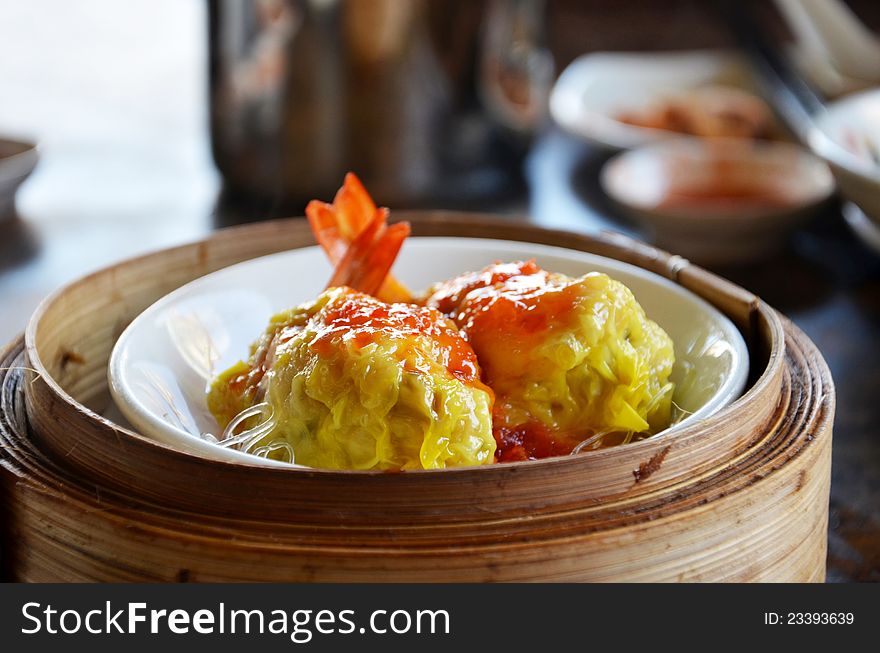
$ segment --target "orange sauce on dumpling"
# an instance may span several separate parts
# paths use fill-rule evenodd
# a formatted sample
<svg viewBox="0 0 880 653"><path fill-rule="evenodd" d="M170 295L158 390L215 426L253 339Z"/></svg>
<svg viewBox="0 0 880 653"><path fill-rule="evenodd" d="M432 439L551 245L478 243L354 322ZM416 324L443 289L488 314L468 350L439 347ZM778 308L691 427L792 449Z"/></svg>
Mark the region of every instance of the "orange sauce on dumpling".
<svg viewBox="0 0 880 653"><path fill-rule="evenodd" d="M543 424L536 422L531 422L513 427L497 426L492 430L497 446L495 457L497 462L511 462L540 459L549 457L567 455L584 439L583 435L573 438L568 437Z"/></svg>
<svg viewBox="0 0 880 653"><path fill-rule="evenodd" d="M388 339L405 341L412 338L421 336L420 345L428 348L429 358L441 362L450 374L463 382L471 384L480 380L480 369L476 355L471 347L454 326L438 310L406 304L388 304L359 293L353 293L326 308L323 313L318 334L310 343L310 347L319 354L329 354L340 342L362 348L379 341ZM428 371L428 369L417 369L418 358L408 357L407 364L416 366L412 371Z"/></svg>
<svg viewBox="0 0 880 653"><path fill-rule="evenodd" d="M533 259L525 262L497 263L478 272L469 272L444 282L434 288L429 300L430 305L446 315L454 315L459 311L465 299L471 291L503 284L512 278L544 274Z"/></svg>
<svg viewBox="0 0 880 653"><path fill-rule="evenodd" d="M550 274L538 267L534 260L492 265L480 272L470 273L449 281L436 289L429 299L429 305L451 316L480 358L484 381L491 386L499 378L510 378L512 370L528 360L530 352L553 330L568 328L574 315L574 310L579 300L579 292L573 284L551 282Z"/></svg>
<svg viewBox="0 0 880 653"><path fill-rule="evenodd" d="M499 462L536 459L569 454L576 445L584 439L583 434L565 434L537 422L507 426L505 417L504 390L528 375L529 365L537 364L532 353L553 331L570 328L576 316L575 310L582 295L574 282L555 279L531 260L511 263L497 263L479 272L468 273L436 286L427 303L451 316L479 357L484 383L494 390L499 400L494 407L494 435L497 443L496 458Z"/></svg>

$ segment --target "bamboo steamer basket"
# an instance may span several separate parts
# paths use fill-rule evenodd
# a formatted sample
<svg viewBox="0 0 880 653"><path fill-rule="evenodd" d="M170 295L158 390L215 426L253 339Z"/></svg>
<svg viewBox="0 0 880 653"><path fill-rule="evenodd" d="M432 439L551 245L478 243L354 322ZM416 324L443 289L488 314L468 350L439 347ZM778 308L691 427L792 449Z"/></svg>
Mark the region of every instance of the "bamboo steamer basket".
<svg viewBox="0 0 880 653"><path fill-rule="evenodd" d="M110 404L105 371L113 344L130 321L155 300L192 279L251 257L315 244L304 220L284 220L224 230L203 241L129 260L76 281L48 298L33 316L24 338L9 344L0 359L0 463L3 576L16 581L816 581L824 580L834 393L828 368L809 338L755 296L679 258L617 235L582 236L475 215L433 212L398 216L412 221L414 235L488 237L556 245L612 257L651 270L697 293L728 315L743 332L750 349L752 377L745 396L712 417L672 433L623 446L552 459L451 470L382 473L272 468L208 460L162 445L102 416Z"/></svg>

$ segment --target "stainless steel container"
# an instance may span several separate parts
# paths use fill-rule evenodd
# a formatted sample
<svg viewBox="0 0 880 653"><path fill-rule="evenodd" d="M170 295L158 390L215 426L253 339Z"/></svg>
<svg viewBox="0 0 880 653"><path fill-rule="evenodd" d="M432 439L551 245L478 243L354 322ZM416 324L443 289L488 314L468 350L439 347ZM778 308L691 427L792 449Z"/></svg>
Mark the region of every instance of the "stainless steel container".
<svg viewBox="0 0 880 653"><path fill-rule="evenodd" d="M332 195L347 170L354 170L380 202L400 206L472 203L510 190L518 176L520 163L534 128L542 120L552 76L552 62L542 46L543 2L535 0L210 0L211 133L214 156L229 190L289 205Z"/></svg>

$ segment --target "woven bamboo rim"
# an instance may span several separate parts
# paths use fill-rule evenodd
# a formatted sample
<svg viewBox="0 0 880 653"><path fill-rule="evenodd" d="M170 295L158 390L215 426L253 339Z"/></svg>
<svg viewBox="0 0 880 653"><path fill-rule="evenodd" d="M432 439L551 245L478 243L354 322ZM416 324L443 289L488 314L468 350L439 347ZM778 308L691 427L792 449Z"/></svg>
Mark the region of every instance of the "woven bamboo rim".
<svg viewBox="0 0 880 653"><path fill-rule="evenodd" d="M175 451L107 421L96 412L107 399L105 367L115 337L138 312L177 285L233 262L314 242L301 221L282 221L228 230L201 242L128 261L76 282L45 301L28 328L26 353L19 342L8 349L2 367L30 366L36 373L14 370L4 373L0 428L11 561L7 573L18 579L151 580L546 580L819 580L823 578L834 390L824 361L807 338L754 296L680 259L616 236L588 237L459 214L412 216L416 235L486 236L566 246L617 258L651 269L697 292L733 318L747 336L757 377L744 397L714 417L670 436L573 457L472 469L394 474L273 469L211 461Z"/></svg>

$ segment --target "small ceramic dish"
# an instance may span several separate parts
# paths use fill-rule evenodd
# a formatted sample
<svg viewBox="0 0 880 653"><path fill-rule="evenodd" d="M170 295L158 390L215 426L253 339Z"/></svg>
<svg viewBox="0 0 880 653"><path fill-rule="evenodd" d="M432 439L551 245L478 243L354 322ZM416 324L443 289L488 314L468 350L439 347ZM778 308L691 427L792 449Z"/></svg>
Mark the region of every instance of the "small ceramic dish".
<svg viewBox="0 0 880 653"><path fill-rule="evenodd" d="M38 160L38 153L36 145L25 142L0 138L0 220L13 214L15 193L19 187L35 168Z"/></svg>
<svg viewBox="0 0 880 653"><path fill-rule="evenodd" d="M553 89L550 100L550 111L555 121L567 131L596 146L614 150L625 149L680 136L676 131L630 124L620 119L625 115L641 112L659 103L707 87L723 87L742 94L754 95L756 90L747 66L733 53L709 51L684 51L672 53L592 53L578 58L563 71Z"/></svg>
<svg viewBox="0 0 880 653"><path fill-rule="evenodd" d="M827 166L819 159L800 147L785 143L739 139L718 139L706 140L683 138L645 146L617 155L606 163L600 175L601 186L619 208L644 226L658 245L700 263L721 265L748 262L769 256L777 250L791 231L811 216L834 192L834 180Z"/></svg>
<svg viewBox="0 0 880 653"><path fill-rule="evenodd" d="M828 162L836 178L843 196L854 202L875 225L880 227L880 90L875 89L848 96L828 106L827 110L815 117L815 125L808 135L808 142L813 151Z"/></svg>
<svg viewBox="0 0 880 653"><path fill-rule="evenodd" d="M205 434L217 434L218 426L206 407L206 389L214 375L248 355L249 345L264 329L272 314L316 297L332 272L322 251L317 246L252 259L197 279L159 300L136 318L118 339L110 359L108 375L111 393L122 414L142 433L177 448L214 459L272 465L287 465L216 445ZM677 284L637 267L614 260L564 248L489 239L420 237L407 239L394 268L395 275L416 290L469 270L478 270L494 260L534 259L546 269L574 276L591 271L604 272L628 285L648 314L668 332L676 348L676 364L672 379L678 384L674 400L682 412L681 425L709 416L738 398L746 385L749 356L744 340L732 322L714 307Z"/></svg>

